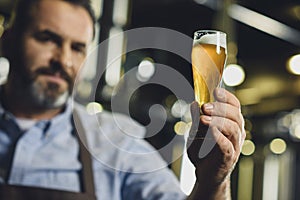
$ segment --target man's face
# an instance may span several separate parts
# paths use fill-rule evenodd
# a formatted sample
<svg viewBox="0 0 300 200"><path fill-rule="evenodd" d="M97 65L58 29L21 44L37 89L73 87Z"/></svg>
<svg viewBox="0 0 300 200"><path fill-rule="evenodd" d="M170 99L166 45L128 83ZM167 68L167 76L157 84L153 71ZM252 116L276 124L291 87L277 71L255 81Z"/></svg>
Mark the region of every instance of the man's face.
<svg viewBox="0 0 300 200"><path fill-rule="evenodd" d="M72 90L75 78L85 58L88 44L92 41L93 35L93 23L88 13L84 8L59 0L41 0L37 8L33 10L34 19L30 26L23 35L22 46L21 50L22 56L22 64L25 68L22 75L30 91L33 101L41 106L45 106L49 108L61 107L66 101Z"/></svg>

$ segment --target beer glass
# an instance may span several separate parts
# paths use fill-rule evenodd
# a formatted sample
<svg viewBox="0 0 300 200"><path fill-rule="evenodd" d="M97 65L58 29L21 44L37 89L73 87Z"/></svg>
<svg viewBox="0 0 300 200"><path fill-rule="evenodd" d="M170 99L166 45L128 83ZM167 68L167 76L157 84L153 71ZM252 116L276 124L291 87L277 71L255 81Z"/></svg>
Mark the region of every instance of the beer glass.
<svg viewBox="0 0 300 200"><path fill-rule="evenodd" d="M194 33L193 45L192 52L192 66L194 86L195 99L201 107L205 103L214 101L213 92L215 88L220 86L222 82L222 77L223 71L226 61L227 55L226 34L222 32L214 30L199 30Z"/></svg>

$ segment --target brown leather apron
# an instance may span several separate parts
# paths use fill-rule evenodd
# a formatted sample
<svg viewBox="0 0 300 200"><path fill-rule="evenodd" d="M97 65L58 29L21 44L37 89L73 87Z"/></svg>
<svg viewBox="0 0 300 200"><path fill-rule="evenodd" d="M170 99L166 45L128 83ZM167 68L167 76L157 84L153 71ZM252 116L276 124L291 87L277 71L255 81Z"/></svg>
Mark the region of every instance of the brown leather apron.
<svg viewBox="0 0 300 200"><path fill-rule="evenodd" d="M77 127L74 126L74 132L76 133L80 146L79 159L82 164L82 169L80 173L81 183L81 189L82 193L63 191L52 189L34 187L24 186L8 185L6 184L0 185L0 200L32 200L36 199L49 200L95 200L97 199L95 195L93 176L92 165L92 160L90 154L86 148L86 139L85 132L80 119L75 109L73 114L74 114L73 118Z"/></svg>

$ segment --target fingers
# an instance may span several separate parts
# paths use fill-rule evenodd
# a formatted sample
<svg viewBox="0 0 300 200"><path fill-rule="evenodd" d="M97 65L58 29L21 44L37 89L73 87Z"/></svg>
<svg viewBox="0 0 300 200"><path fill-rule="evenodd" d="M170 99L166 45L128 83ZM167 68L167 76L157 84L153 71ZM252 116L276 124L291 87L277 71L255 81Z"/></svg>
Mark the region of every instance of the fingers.
<svg viewBox="0 0 300 200"><path fill-rule="evenodd" d="M238 108L239 110L240 108L240 103L238 99L231 93L223 88L216 88L214 91L214 95L216 100L220 102L222 102L233 106Z"/></svg>
<svg viewBox="0 0 300 200"><path fill-rule="evenodd" d="M215 138L216 144L224 156L222 159L223 159L224 163L228 163L227 164L236 162L238 156L239 155L234 152L237 152L232 143L229 139L220 132L218 128L214 127L211 127L209 133Z"/></svg>
<svg viewBox="0 0 300 200"><path fill-rule="evenodd" d="M201 109L203 114L200 114L199 106L197 102L193 102L191 105L192 121L191 133L196 132L200 129L199 124L200 126L204 125L211 128L215 127L220 133L226 137L236 151L240 152L241 147L246 134L244 130L244 121L243 117L241 113L240 103L238 99L231 93L222 88L218 88L215 90L215 94L217 102L208 103L203 105ZM200 135L201 137L205 136L205 133ZM199 130L198 133L199 136Z"/></svg>
<svg viewBox="0 0 300 200"><path fill-rule="evenodd" d="M200 117L201 124L202 123L210 127L211 129L216 128L218 131L219 135L221 135L225 137L231 142L233 147L235 151L240 152L241 147L242 135L242 131L240 128L239 124L238 124L234 121L226 118L213 116L215 117L207 116L204 115ZM214 137L218 142L218 138L215 137L222 137L220 136L214 136Z"/></svg>
<svg viewBox="0 0 300 200"><path fill-rule="evenodd" d="M212 103L205 104L201 107L203 114L200 118L200 122L210 127L216 127L232 144L235 150L239 152L246 134L244 130L244 119L242 115L239 101L234 95L222 88L215 89L215 94L217 101Z"/></svg>
<svg viewBox="0 0 300 200"><path fill-rule="evenodd" d="M213 102L215 103L208 103L203 105L202 108L202 112L206 115L210 116L214 116L223 117L231 120L237 122L235 123L239 124L240 128L243 128L244 124L244 122L243 117L239 108L234 106L230 104L218 102Z"/></svg>

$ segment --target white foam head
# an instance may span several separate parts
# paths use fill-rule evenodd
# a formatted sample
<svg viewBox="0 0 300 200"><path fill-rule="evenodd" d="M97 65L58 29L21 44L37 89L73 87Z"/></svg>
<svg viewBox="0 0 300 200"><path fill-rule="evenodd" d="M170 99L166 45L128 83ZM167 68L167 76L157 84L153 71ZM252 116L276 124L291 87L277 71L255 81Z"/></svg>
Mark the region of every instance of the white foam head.
<svg viewBox="0 0 300 200"><path fill-rule="evenodd" d="M195 32L194 42L194 46L196 44L202 43L203 44L212 44L218 46L220 46L226 49L226 33L225 33L218 31L209 30L205 30L203 31L199 31Z"/></svg>

